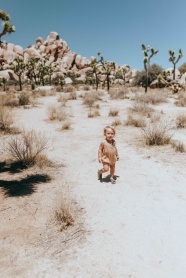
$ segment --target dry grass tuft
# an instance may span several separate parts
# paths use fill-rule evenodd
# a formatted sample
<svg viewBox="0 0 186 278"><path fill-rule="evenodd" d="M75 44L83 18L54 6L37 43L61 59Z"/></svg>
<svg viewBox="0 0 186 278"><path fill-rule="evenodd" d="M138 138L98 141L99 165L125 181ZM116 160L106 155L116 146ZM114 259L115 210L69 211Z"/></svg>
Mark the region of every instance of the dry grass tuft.
<svg viewBox="0 0 186 278"><path fill-rule="evenodd" d="M186 93L185 92L181 92L176 96L178 97L178 101L175 102L176 105L180 107L186 107Z"/></svg>
<svg viewBox="0 0 186 278"><path fill-rule="evenodd" d="M167 101L167 95L165 93L157 92L148 92L150 93L146 93L136 94L135 97L135 101L139 102L140 103L152 104L153 105L165 102Z"/></svg>
<svg viewBox="0 0 186 278"><path fill-rule="evenodd" d="M62 128L60 129L64 130L68 130L71 129L71 122L70 121L66 121L62 124Z"/></svg>
<svg viewBox="0 0 186 278"><path fill-rule="evenodd" d="M14 119L14 115L11 109L7 107L1 107L0 105L0 131L6 132L10 132L11 128L11 127L14 122L13 117Z"/></svg>
<svg viewBox="0 0 186 278"><path fill-rule="evenodd" d="M126 119L125 125L129 126L140 127L145 127L146 125L145 119L140 116L142 115L136 114L137 115L128 114L127 117L127 121Z"/></svg>
<svg viewBox="0 0 186 278"><path fill-rule="evenodd" d="M134 103L131 109L133 112L145 114L149 113L153 111L154 110L145 103L143 102L134 102Z"/></svg>
<svg viewBox="0 0 186 278"><path fill-rule="evenodd" d="M122 123L120 119L118 119L120 118L116 119L112 122L111 126L117 126L122 125Z"/></svg>
<svg viewBox="0 0 186 278"><path fill-rule="evenodd" d="M109 92L110 98L113 99L125 99L129 98L128 95L128 89L126 88L122 88L124 89L111 89Z"/></svg>
<svg viewBox="0 0 186 278"><path fill-rule="evenodd" d="M16 98L15 94L9 93L8 94L0 95L0 105L3 106L15 107L19 106L19 101L17 97Z"/></svg>
<svg viewBox="0 0 186 278"><path fill-rule="evenodd" d="M173 148L174 148L176 152L181 152L182 153L186 152L186 148L184 144L184 143L177 141L172 141L171 144Z"/></svg>
<svg viewBox="0 0 186 278"><path fill-rule="evenodd" d="M36 156L35 163L39 168L49 167L52 166L52 163L45 154L39 154Z"/></svg>
<svg viewBox="0 0 186 278"><path fill-rule="evenodd" d="M26 105L30 104L30 96L28 92L22 92L18 95L19 105L23 106L21 105Z"/></svg>
<svg viewBox="0 0 186 278"><path fill-rule="evenodd" d="M90 108L94 106L95 106L95 102L101 100L102 100L101 97L103 95L101 92L93 91L89 92L91 93L85 93L83 97L83 104L89 107Z"/></svg>
<svg viewBox="0 0 186 278"><path fill-rule="evenodd" d="M158 123L148 124L146 127L142 128L141 129L142 135L145 140L146 144L147 145L151 146L152 145L162 145L169 144L173 135L172 129L173 131L173 129L171 124L166 122L160 122Z"/></svg>
<svg viewBox="0 0 186 278"><path fill-rule="evenodd" d="M66 104L69 99L70 98L66 95L60 95L57 100L57 101L61 103L62 106L66 106Z"/></svg>
<svg viewBox="0 0 186 278"><path fill-rule="evenodd" d="M66 111L65 113L65 108L60 106L61 107L54 105L49 105L47 109L47 113L49 120L54 121L52 120L57 120L61 121L66 120L67 116Z"/></svg>
<svg viewBox="0 0 186 278"><path fill-rule="evenodd" d="M74 92L71 92L69 96L69 100L76 100L77 98L77 94L74 90Z"/></svg>
<svg viewBox="0 0 186 278"><path fill-rule="evenodd" d="M35 164L37 158L47 147L47 139L45 135L43 133L34 131L35 130L27 131L23 130L22 134L18 136L13 137L8 140L7 147L8 153L19 162L23 164L24 165L29 166Z"/></svg>
<svg viewBox="0 0 186 278"><path fill-rule="evenodd" d="M110 109L110 112L109 110L108 116L110 116L114 117L118 116L119 112L119 110L117 109Z"/></svg>
<svg viewBox="0 0 186 278"><path fill-rule="evenodd" d="M176 120L176 124L177 128L186 128L186 114L181 114L177 116Z"/></svg>
<svg viewBox="0 0 186 278"><path fill-rule="evenodd" d="M100 114L98 110L92 111L91 109L88 114L88 118L94 118L100 116Z"/></svg>

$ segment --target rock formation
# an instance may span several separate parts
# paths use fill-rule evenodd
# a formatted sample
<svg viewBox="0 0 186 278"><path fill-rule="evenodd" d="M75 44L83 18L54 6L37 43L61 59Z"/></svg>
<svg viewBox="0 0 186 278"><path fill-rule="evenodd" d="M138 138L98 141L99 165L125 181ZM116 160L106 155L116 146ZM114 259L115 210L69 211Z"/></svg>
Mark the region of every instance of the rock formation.
<svg viewBox="0 0 186 278"><path fill-rule="evenodd" d="M69 71L70 71L79 75L78 80L85 80L85 76L87 72L91 73L93 71L91 66L91 61L95 59L95 57L92 57L89 59L73 52L69 48L67 44L64 40L59 37L58 33L54 32L51 32L45 41L42 37L38 37L35 44L25 49L20 46L9 43L3 43L0 47L0 56L4 61L3 65L3 69L6 69L13 60L18 57L22 57L27 64L28 59L32 57L39 58L44 58L50 62L55 69L52 78L56 78L57 77L62 76ZM132 77L134 77L134 71L132 71L128 65L124 65L127 69L127 81L129 82Z"/></svg>

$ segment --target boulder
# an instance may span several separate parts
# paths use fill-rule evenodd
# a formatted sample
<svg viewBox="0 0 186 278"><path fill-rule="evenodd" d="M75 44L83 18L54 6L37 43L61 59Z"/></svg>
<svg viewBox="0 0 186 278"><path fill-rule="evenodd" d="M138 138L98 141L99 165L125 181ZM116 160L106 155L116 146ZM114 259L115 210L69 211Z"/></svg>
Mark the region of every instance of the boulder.
<svg viewBox="0 0 186 278"><path fill-rule="evenodd" d="M13 52L14 44L10 43L8 43L7 46L6 50L7 49L8 50L12 50Z"/></svg>
<svg viewBox="0 0 186 278"><path fill-rule="evenodd" d="M79 77L75 79L78 81L80 81L85 82L86 80L86 75L84 74Z"/></svg>
<svg viewBox="0 0 186 278"><path fill-rule="evenodd" d="M122 79L115 79L113 83L116 84L124 85L122 84L124 84L124 80Z"/></svg>
<svg viewBox="0 0 186 278"><path fill-rule="evenodd" d="M4 70L0 71L0 77L1 81L3 78L8 81L10 80L14 80L18 81L18 76L12 71L14 70L6 69L8 70Z"/></svg>
<svg viewBox="0 0 186 278"><path fill-rule="evenodd" d="M22 47L18 45L14 45L13 50L16 54L23 56L24 51Z"/></svg>
<svg viewBox="0 0 186 278"><path fill-rule="evenodd" d="M72 84L73 83L71 78L68 77L64 79L66 85L67 84Z"/></svg>
<svg viewBox="0 0 186 278"><path fill-rule="evenodd" d="M44 43L44 39L42 37L38 37L36 40L36 45L38 43L43 44Z"/></svg>
<svg viewBox="0 0 186 278"><path fill-rule="evenodd" d="M26 48L24 52L24 55L26 53L30 56L28 57L41 58L41 56L38 50L37 50L33 47L29 47L31 48Z"/></svg>
<svg viewBox="0 0 186 278"><path fill-rule="evenodd" d="M71 69L71 68L73 65L75 58L76 54L74 53L70 53L72 54L69 54L63 57L61 61L61 64L63 68L67 69Z"/></svg>
<svg viewBox="0 0 186 278"><path fill-rule="evenodd" d="M14 59L18 57L18 55L12 50L4 50L3 53L3 57L6 62L7 60L8 65L9 64L14 61Z"/></svg>
<svg viewBox="0 0 186 278"><path fill-rule="evenodd" d="M51 32L48 36L46 41L49 43L55 42L54 41L59 39L59 36L57 32Z"/></svg>

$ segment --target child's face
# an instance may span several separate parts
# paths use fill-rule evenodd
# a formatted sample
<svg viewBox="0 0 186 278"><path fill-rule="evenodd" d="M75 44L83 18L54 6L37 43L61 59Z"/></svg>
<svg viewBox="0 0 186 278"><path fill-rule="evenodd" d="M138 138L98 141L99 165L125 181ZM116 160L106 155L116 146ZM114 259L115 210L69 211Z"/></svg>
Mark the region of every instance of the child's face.
<svg viewBox="0 0 186 278"><path fill-rule="evenodd" d="M115 134L113 130L109 128L107 128L105 134L104 134L107 140L112 140L114 138Z"/></svg>

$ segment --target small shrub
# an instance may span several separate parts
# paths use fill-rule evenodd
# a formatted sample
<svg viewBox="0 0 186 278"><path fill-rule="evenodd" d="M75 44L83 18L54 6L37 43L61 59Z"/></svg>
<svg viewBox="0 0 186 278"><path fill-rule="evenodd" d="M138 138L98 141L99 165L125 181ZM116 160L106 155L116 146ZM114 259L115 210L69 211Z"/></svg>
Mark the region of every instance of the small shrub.
<svg viewBox="0 0 186 278"><path fill-rule="evenodd" d="M84 85L83 90L87 91L91 89L90 86L86 85Z"/></svg>
<svg viewBox="0 0 186 278"><path fill-rule="evenodd" d="M73 226L75 222L75 206L73 202L68 199L65 195L62 195L61 198L60 203L58 206L58 207L55 212L55 216L54 216L56 221L59 226L60 224L60 231L64 231L63 230L68 228L69 226Z"/></svg>
<svg viewBox="0 0 186 278"><path fill-rule="evenodd" d="M69 98L71 100L76 100L77 99L77 95L76 92L71 92Z"/></svg>
<svg viewBox="0 0 186 278"><path fill-rule="evenodd" d="M69 92L74 92L75 88L71 85L66 85L68 86L64 87L63 91L66 93Z"/></svg>
<svg viewBox="0 0 186 278"><path fill-rule="evenodd" d="M146 125L146 121L145 123L144 117L143 119L140 115L136 115L128 114L127 119L125 123L125 125L129 126L140 127L145 127Z"/></svg>
<svg viewBox="0 0 186 278"><path fill-rule="evenodd" d="M12 125L14 121L13 120L13 113L11 109L7 107L0 107L0 130L6 132L10 131Z"/></svg>
<svg viewBox="0 0 186 278"><path fill-rule="evenodd" d="M115 119L112 123L111 126L118 126L122 124L121 120L118 118L119 119Z"/></svg>
<svg viewBox="0 0 186 278"><path fill-rule="evenodd" d="M69 130L71 127L71 122L69 121L67 121L63 123L62 126L62 130Z"/></svg>
<svg viewBox="0 0 186 278"><path fill-rule="evenodd" d="M155 105L156 104L163 103L161 102L166 102L166 100L167 96L163 93L157 92L151 92L144 94L145 93L137 94L136 93L135 100L138 102L149 104Z"/></svg>
<svg viewBox="0 0 186 278"><path fill-rule="evenodd" d="M24 92L23 92L18 96L19 104L20 105L28 105L30 103L29 94Z"/></svg>
<svg viewBox="0 0 186 278"><path fill-rule="evenodd" d="M172 146L175 150L177 152L181 152L182 153L186 152L186 148L184 144L181 142L176 141L172 141Z"/></svg>
<svg viewBox="0 0 186 278"><path fill-rule="evenodd" d="M17 97L16 98L15 94L7 93L9 94L1 95L0 98L0 105L2 106L6 106L15 107L19 105L19 101Z"/></svg>
<svg viewBox="0 0 186 278"><path fill-rule="evenodd" d="M140 113L144 114L149 113L153 111L154 110L145 103L143 102L134 102L133 107L130 109L134 112Z"/></svg>
<svg viewBox="0 0 186 278"><path fill-rule="evenodd" d="M186 93L184 92L182 92L178 94L178 101L175 102L176 105L180 107L186 107Z"/></svg>
<svg viewBox="0 0 186 278"><path fill-rule="evenodd" d="M47 109L47 115L48 113L49 120L54 121L52 120L57 120L62 121L66 119L67 117L67 115L64 109L65 109L65 108L54 105L49 105Z"/></svg>
<svg viewBox="0 0 186 278"><path fill-rule="evenodd" d="M161 123L150 124L147 126L143 128L141 128L142 136L144 137L146 144L147 145L162 145L169 144L171 140L173 134L172 133L172 127L169 123L163 122L159 122Z"/></svg>
<svg viewBox="0 0 186 278"><path fill-rule="evenodd" d="M29 166L33 164L35 164L37 158L47 147L47 139L45 135L43 133L34 131L35 130L27 131L23 130L22 134L19 136L12 137L8 142L8 151L11 156L16 159L16 161L20 162L24 165Z"/></svg>
<svg viewBox="0 0 186 278"><path fill-rule="evenodd" d="M85 93L83 96L83 104L89 107L91 107L95 106L95 102L101 100L102 100L101 97L102 95L103 97L103 93L95 91L91 91L90 93Z"/></svg>
<svg viewBox="0 0 186 278"><path fill-rule="evenodd" d="M66 95L60 95L57 100L57 101L61 103L62 106L66 106L66 104L69 99L70 98Z"/></svg>
<svg viewBox="0 0 186 278"><path fill-rule="evenodd" d="M47 167L49 167L53 164L51 162L45 154L39 154L36 156L35 163L39 168Z"/></svg>
<svg viewBox="0 0 186 278"><path fill-rule="evenodd" d="M110 109L110 112L109 110L108 116L110 116L114 117L118 116L119 112L119 110L117 109Z"/></svg>
<svg viewBox="0 0 186 278"><path fill-rule="evenodd" d="M116 89L111 89L109 93L111 99L124 99L128 98L127 93L128 95L128 90L127 88L125 89L120 90Z"/></svg>
<svg viewBox="0 0 186 278"><path fill-rule="evenodd" d="M177 128L186 128L186 114L181 114L177 116L176 120L176 124Z"/></svg>
<svg viewBox="0 0 186 278"><path fill-rule="evenodd" d="M100 116L100 114L98 110L94 111L90 110L88 114L88 118L92 118Z"/></svg>

